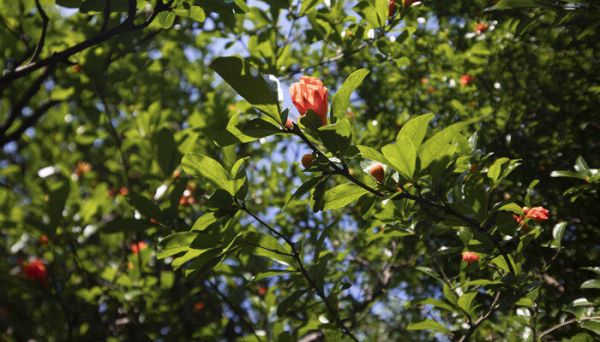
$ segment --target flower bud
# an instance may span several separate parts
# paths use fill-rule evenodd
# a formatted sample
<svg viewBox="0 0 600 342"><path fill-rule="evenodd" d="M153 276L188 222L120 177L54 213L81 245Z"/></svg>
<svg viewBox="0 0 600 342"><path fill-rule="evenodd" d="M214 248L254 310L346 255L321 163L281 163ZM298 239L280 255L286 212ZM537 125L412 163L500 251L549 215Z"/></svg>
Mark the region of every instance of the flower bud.
<svg viewBox="0 0 600 342"><path fill-rule="evenodd" d="M389 3L388 12L388 16L391 17L394 15L396 8L396 4L395 0L390 0Z"/></svg>
<svg viewBox="0 0 600 342"><path fill-rule="evenodd" d="M462 260L468 264L470 264L478 261L480 257L479 256L477 253L467 251L462 253Z"/></svg>
<svg viewBox="0 0 600 342"><path fill-rule="evenodd" d="M23 265L24 276L33 281L44 283L46 282L48 276L48 272L46 266L42 260L37 258L35 258L28 262Z"/></svg>
<svg viewBox="0 0 600 342"><path fill-rule="evenodd" d="M140 242L135 242L130 245L130 249L133 254L137 254L148 247L148 245L147 243L143 241L138 241Z"/></svg>
<svg viewBox="0 0 600 342"><path fill-rule="evenodd" d="M294 127L293 121L289 118L288 118L285 124L285 128L289 130L292 130Z"/></svg>
<svg viewBox="0 0 600 342"><path fill-rule="evenodd" d="M43 234L39 237L39 243L42 245L48 245L49 243L49 237L47 235Z"/></svg>
<svg viewBox="0 0 600 342"><path fill-rule="evenodd" d="M385 171L382 165L378 163L370 167L368 171L371 176L380 183L383 183L385 175Z"/></svg>
<svg viewBox="0 0 600 342"><path fill-rule="evenodd" d="M313 158L312 154L304 154L301 160L302 166L303 164L304 168L309 168L313 162Z"/></svg>
<svg viewBox="0 0 600 342"><path fill-rule="evenodd" d="M462 86L467 86L471 84L474 79L471 75L465 74L461 75L461 76L459 81Z"/></svg>

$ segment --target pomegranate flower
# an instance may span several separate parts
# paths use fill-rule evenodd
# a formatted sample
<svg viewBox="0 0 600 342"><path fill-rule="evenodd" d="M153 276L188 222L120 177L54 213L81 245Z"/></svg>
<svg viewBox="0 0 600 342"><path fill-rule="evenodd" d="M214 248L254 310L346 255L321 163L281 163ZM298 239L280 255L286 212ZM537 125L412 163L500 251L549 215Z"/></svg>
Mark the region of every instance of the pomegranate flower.
<svg viewBox="0 0 600 342"><path fill-rule="evenodd" d="M292 84L289 89L292 101L300 114L302 116L306 115L307 111L311 110L317 114L321 118L323 125L327 124L328 102L328 90L318 78L306 76L302 76L299 82Z"/></svg>
<svg viewBox="0 0 600 342"><path fill-rule="evenodd" d="M41 259L35 258L28 262L23 265L24 276L33 281L37 281L42 283L46 282L48 276L48 272L45 263Z"/></svg>
<svg viewBox="0 0 600 342"><path fill-rule="evenodd" d="M462 260L468 264L470 264L478 261L479 259L480 258L478 254L474 252L467 251L462 253Z"/></svg>
<svg viewBox="0 0 600 342"><path fill-rule="evenodd" d="M543 221L545 221L549 219L549 210L541 206L530 208L525 207L523 208L523 212L526 216L528 218L538 222Z"/></svg>

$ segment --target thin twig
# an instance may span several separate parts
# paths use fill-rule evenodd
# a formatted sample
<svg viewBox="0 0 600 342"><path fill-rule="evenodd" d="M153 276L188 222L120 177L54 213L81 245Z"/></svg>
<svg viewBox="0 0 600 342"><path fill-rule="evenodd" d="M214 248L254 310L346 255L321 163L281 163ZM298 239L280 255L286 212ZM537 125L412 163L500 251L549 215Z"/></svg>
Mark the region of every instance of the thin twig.
<svg viewBox="0 0 600 342"><path fill-rule="evenodd" d="M29 63L34 63L39 57L45 44L45 40L47 32L47 28L49 23L49 19L46 13L42 7L39 0L35 0L36 7L38 12L42 19L42 30L37 44Z"/></svg>
<svg viewBox="0 0 600 342"><path fill-rule="evenodd" d="M544 336L556 330L568 325L578 322L582 322L592 320L600 320L600 316L592 316L588 317L583 317L579 319L574 318L563 322L543 331L538 337L538 340L541 340L543 336Z"/></svg>
<svg viewBox="0 0 600 342"><path fill-rule="evenodd" d="M256 220L274 234L283 239L288 244L292 251L292 258L296 261L298 270L309 284L311 288L313 288L318 296L323 302L331 315L334 319L338 328L340 328L342 332L351 338L355 341L359 341L343 322L340 318L337 312L330 304L327 299L327 296L310 275L304 265L299 252L296 247L295 243L289 238L282 234L251 211L242 203L238 203L241 209Z"/></svg>
<svg viewBox="0 0 600 342"><path fill-rule="evenodd" d="M256 332L256 330L253 324L245 318L243 311L237 306L232 303L226 295L219 290L217 284L209 280L207 280L211 287L221 298L239 318L241 323L246 325L250 329L252 333L257 339L258 341L262 340Z"/></svg>

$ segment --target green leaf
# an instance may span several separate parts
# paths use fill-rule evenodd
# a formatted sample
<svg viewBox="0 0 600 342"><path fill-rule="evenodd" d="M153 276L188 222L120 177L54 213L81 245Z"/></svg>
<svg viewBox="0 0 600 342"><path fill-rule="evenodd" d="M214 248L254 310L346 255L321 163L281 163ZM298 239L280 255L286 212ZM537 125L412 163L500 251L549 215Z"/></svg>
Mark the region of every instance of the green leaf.
<svg viewBox="0 0 600 342"><path fill-rule="evenodd" d="M449 311L450 312L454 312L455 310L452 306L440 300L432 298L428 298L426 299L418 302L418 304L423 305L432 305L438 308Z"/></svg>
<svg viewBox="0 0 600 342"><path fill-rule="evenodd" d="M365 69L360 69L355 71L351 74L346 79L340 88L334 96L332 102L332 111L331 109L332 118L336 118L339 120L346 118L347 110L350 102L350 98L353 91L358 88L363 81L365 77L369 74L369 70Z"/></svg>
<svg viewBox="0 0 600 342"><path fill-rule="evenodd" d="M388 160L392 167L409 180L411 180L415 172L417 153L415 147L412 142L408 137L402 137L393 144L386 145L382 148L382 152L385 158Z"/></svg>
<svg viewBox="0 0 600 342"><path fill-rule="evenodd" d="M475 298L477 294L477 292L472 292L470 293L466 293L459 297L458 301L457 302L458 306L466 312L470 314L472 314L472 303Z"/></svg>
<svg viewBox="0 0 600 342"><path fill-rule="evenodd" d="M352 128L348 119L344 118L333 124L323 126L318 129L321 140L327 149L335 155L342 156L350 146L352 133Z"/></svg>
<svg viewBox="0 0 600 342"><path fill-rule="evenodd" d="M294 261L291 249L288 245L283 245L274 237L256 232L248 232L242 237L242 241L250 247L245 249L252 251L252 254L268 258L283 264L286 265L292 265Z"/></svg>
<svg viewBox="0 0 600 342"><path fill-rule="evenodd" d="M600 279L592 279L588 280L583 283L582 284L580 288L583 289L600 289Z"/></svg>
<svg viewBox="0 0 600 342"><path fill-rule="evenodd" d="M294 200L299 198L308 192L318 184L323 178L323 176L318 176L320 177L315 177L310 179L305 182L295 191L282 208L281 210L282 212L287 208L288 204Z"/></svg>
<svg viewBox="0 0 600 342"><path fill-rule="evenodd" d="M581 269L586 270L596 273L596 274L600 275L600 267L584 267Z"/></svg>
<svg viewBox="0 0 600 342"><path fill-rule="evenodd" d="M179 233L174 233L167 236L158 243L158 248L157 259L163 259L188 250L191 243L196 238L198 234L193 232L177 232Z"/></svg>
<svg viewBox="0 0 600 342"><path fill-rule="evenodd" d="M139 220L131 218L119 218L107 223L99 230L103 233L129 232L142 232L149 228L155 225L148 220Z"/></svg>
<svg viewBox="0 0 600 342"><path fill-rule="evenodd" d="M255 107L266 114L281 125L280 110L277 95L273 93L268 84L260 73L246 61L239 57L234 56L216 58L209 66L215 71L240 95Z"/></svg>
<svg viewBox="0 0 600 342"><path fill-rule="evenodd" d="M174 138L174 133L171 129L163 128L155 133L152 138L153 145L157 158L158 163L165 176L170 176L181 160L182 156L178 150L178 146Z"/></svg>
<svg viewBox="0 0 600 342"><path fill-rule="evenodd" d="M378 151L377 150L367 146L361 145L356 145L357 148L363 157L374 161L378 161L379 162L387 165L390 164L388 160Z"/></svg>
<svg viewBox="0 0 600 342"><path fill-rule="evenodd" d="M451 331L450 330L440 323L437 322L433 320L428 319L417 323L412 323L407 326L407 330L411 331L416 330L430 330L437 331L443 333L448 333Z"/></svg>
<svg viewBox="0 0 600 342"><path fill-rule="evenodd" d="M329 210L341 208L347 205L356 200L368 192L368 191L357 185L353 183L345 183L337 186L327 191L324 198L325 204L323 210Z"/></svg>
<svg viewBox="0 0 600 342"><path fill-rule="evenodd" d="M193 225L191 229L193 231L202 231L216 222L220 219L216 212L208 212L198 218Z"/></svg>
<svg viewBox="0 0 600 342"><path fill-rule="evenodd" d="M63 213L70 191L70 183L68 180L64 180L59 183L55 183L49 186L48 195L48 201L47 205L48 215L50 219L50 226L55 227L60 226L63 218Z"/></svg>
<svg viewBox="0 0 600 342"><path fill-rule="evenodd" d="M522 215L523 213L523 209L517 204L513 202L506 204L499 208L498 210L502 211L511 212L518 215Z"/></svg>
<svg viewBox="0 0 600 342"><path fill-rule="evenodd" d="M127 198L128 202L145 217L149 219L153 218L162 221L163 216L164 216L160 208L153 202L147 198L134 192L130 192Z"/></svg>
<svg viewBox="0 0 600 342"><path fill-rule="evenodd" d="M493 6L486 9L486 11L502 10L519 8L532 7L542 7L539 3L534 0L500 0Z"/></svg>
<svg viewBox="0 0 600 342"><path fill-rule="evenodd" d="M427 132L429 123L433 119L434 115L433 113L426 114L420 115L411 119L403 125L398 134L396 140L399 141L403 138L407 138L413 143L414 147L418 150L422 143L424 139Z"/></svg>
<svg viewBox="0 0 600 342"><path fill-rule="evenodd" d="M488 169L487 176L495 183L500 175L502 170L502 165L507 162L509 161L509 159L504 157L496 160L494 162Z"/></svg>
<svg viewBox="0 0 600 342"><path fill-rule="evenodd" d="M239 130L246 135L255 138L260 138L276 134L281 133L281 129L268 122L264 120L259 118L255 118L238 126Z"/></svg>
<svg viewBox="0 0 600 342"><path fill-rule="evenodd" d="M183 157L182 164L183 170L188 174L194 177L208 180L210 182L219 188L225 190L234 197L235 193L233 183L229 178L229 174L219 162L207 156L190 152Z"/></svg>
<svg viewBox="0 0 600 342"><path fill-rule="evenodd" d="M192 19L198 22L203 22L205 19L205 13L201 6L193 6L190 8L189 17Z"/></svg>
<svg viewBox="0 0 600 342"><path fill-rule="evenodd" d="M300 16L304 16L305 14L319 3L319 0L302 0L299 14Z"/></svg>
<svg viewBox="0 0 600 342"><path fill-rule="evenodd" d="M589 320L591 321L586 321L580 324L581 327L583 328L591 331L598 335L600 335L600 320Z"/></svg>
<svg viewBox="0 0 600 342"><path fill-rule="evenodd" d="M279 317L283 317L295 303L297 303L301 296L302 297L306 292L306 290L300 290L296 291L286 298L278 305L277 310L277 314Z"/></svg>
<svg viewBox="0 0 600 342"><path fill-rule="evenodd" d="M174 12L168 11L163 11L158 14L156 18L157 22L162 28L166 29L170 28L173 24L176 16Z"/></svg>
<svg viewBox="0 0 600 342"><path fill-rule="evenodd" d="M558 222L553 228L552 233L553 239L551 243L551 247L554 248L560 248L561 246L562 239L564 235L565 230L567 226L567 222Z"/></svg>
<svg viewBox="0 0 600 342"><path fill-rule="evenodd" d="M427 168L432 162L443 157L448 153L453 152L446 147L459 136L461 131L477 119L469 120L453 124L438 132L428 139L420 148L418 152L418 155L421 162L420 167L423 170Z"/></svg>
<svg viewBox="0 0 600 342"><path fill-rule="evenodd" d="M82 2L82 0L56 0L56 4L63 7L70 8L78 8L81 6Z"/></svg>

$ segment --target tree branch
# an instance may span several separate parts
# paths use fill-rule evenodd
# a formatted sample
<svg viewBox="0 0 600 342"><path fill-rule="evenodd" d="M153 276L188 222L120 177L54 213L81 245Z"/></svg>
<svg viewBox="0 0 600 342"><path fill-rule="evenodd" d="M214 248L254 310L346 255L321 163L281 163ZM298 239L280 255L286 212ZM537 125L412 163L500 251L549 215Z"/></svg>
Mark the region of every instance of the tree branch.
<svg viewBox="0 0 600 342"><path fill-rule="evenodd" d="M50 100L39 107L33 112L31 116L24 119L22 124L13 132L9 135L5 136L0 136L0 146L3 146L10 142L18 140L21 136L26 130L34 125L41 117L44 114L51 108L61 101Z"/></svg>
<svg viewBox="0 0 600 342"><path fill-rule="evenodd" d="M327 297L321 288L314 281L306 269L304 265L299 252L296 247L295 243L289 238L285 236L248 209L243 203L238 203L241 209L273 233L284 240L290 247L292 251L292 258L296 261L298 270L309 284L312 289L314 289L318 296L323 302L334 320L335 320L336 324L341 331L355 341L359 341L343 322L340 318L337 312L330 304L327 299Z"/></svg>
<svg viewBox="0 0 600 342"><path fill-rule="evenodd" d="M38 12L42 19L42 30L38 42L31 58L29 62L30 64L35 62L39 57L45 44L45 40L47 32L47 28L49 23L49 19L46 13L42 7L39 0L35 0L36 7Z"/></svg>
<svg viewBox="0 0 600 342"><path fill-rule="evenodd" d="M14 122L19 116L24 108L30 100L39 90L42 84L50 75L53 71L53 68L47 68L42 75L35 79L31 85L25 92L21 98L12 108L6 121L0 128L0 140L4 139L4 135L11 127Z"/></svg>
<svg viewBox="0 0 600 342"><path fill-rule="evenodd" d="M66 61L69 57L86 49L106 41L116 36L126 32L140 30L148 26L160 12L169 9L173 1L172 0L165 4L161 1L157 2L150 16L141 24L135 25L132 18L128 16L128 18L120 24L108 30L101 32L94 36L62 51L55 53L48 57L35 62L24 65L19 67L0 78L0 90L15 80L28 75L37 70L44 67L57 64ZM131 6L128 12L131 15Z"/></svg>
<svg viewBox="0 0 600 342"><path fill-rule="evenodd" d="M579 319L574 318L563 322L543 331L538 337L538 340L541 340L543 336L544 336L556 330L568 325L578 322L582 322L592 320L600 320L600 316L592 316L588 317L583 317Z"/></svg>
<svg viewBox="0 0 600 342"><path fill-rule="evenodd" d="M408 199L413 201L419 204L436 210L440 210L447 214L455 217L459 219L469 226L487 235L487 232L477 220L462 214L447 204L441 204L407 192L399 193L393 189L385 188L389 193L389 195L379 190L373 188L365 184L351 175L347 167L341 167L327 158L324 153L320 151L318 147L313 144L299 128L295 123L294 127L286 132L294 134L298 136L319 156L329 161L329 165L333 170L334 173L342 176L364 189L379 197L386 198L393 195L393 200ZM500 252L508 266L510 273L515 274L514 268L507 253L500 243L500 241L490 234L491 241Z"/></svg>

